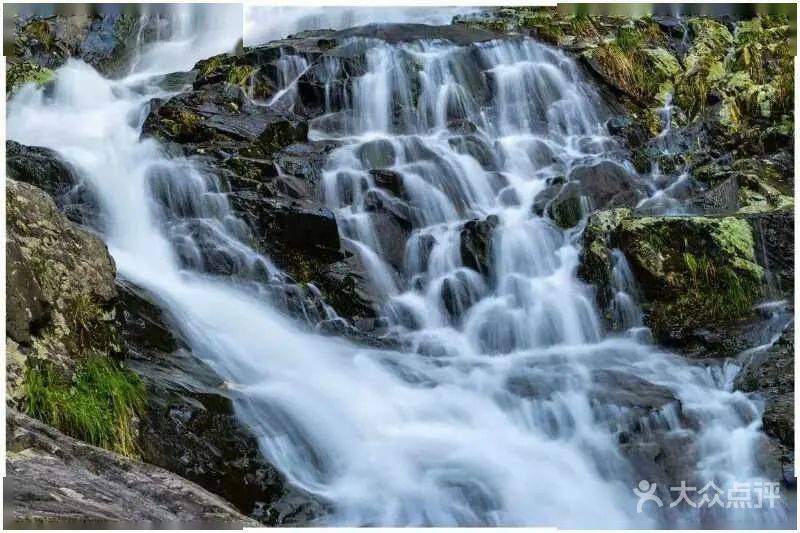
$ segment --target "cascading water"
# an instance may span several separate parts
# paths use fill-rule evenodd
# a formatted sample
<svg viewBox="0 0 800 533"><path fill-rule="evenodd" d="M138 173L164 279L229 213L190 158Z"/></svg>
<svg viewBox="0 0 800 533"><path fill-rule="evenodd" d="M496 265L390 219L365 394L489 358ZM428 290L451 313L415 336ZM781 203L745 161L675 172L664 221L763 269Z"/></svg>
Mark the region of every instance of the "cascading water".
<svg viewBox="0 0 800 533"><path fill-rule="evenodd" d="M783 509L637 513L633 489L641 478L675 484L638 445L657 440L679 457L683 446L693 442L698 456L688 466L693 483L715 482L721 487L762 478L753 456L759 436L760 408L710 369L691 364L628 336L605 334L589 288L577 279L576 231L562 231L528 207L549 181L574 167L613 158L617 147L605 132L599 100L568 57L530 40L493 41L463 47L440 41L393 44L355 39L351 45L365 47L367 69L342 95L330 88L328 113L313 123L311 135L344 143L329 156L324 175L326 202L336 210L343 236L354 244L385 302L385 311L407 351L369 350L339 339L311 334L275 310L261 289L280 272L242 242L247 230L231 212L213 177L203 175L189 159L168 157L154 140L138 138L150 98L163 95L154 75L191 66L197 58L185 34L179 40L152 44L129 77L112 82L86 65L72 61L59 70L52 89L24 88L8 105L8 137L22 143L51 147L74 166L96 196L103 213L103 233L121 276L157 295L196 355L207 361L240 394L236 411L258 436L266 456L296 485L330 503L332 513L319 519L326 524L398 525L557 525L562 527L765 526L786 524ZM230 261L230 277L204 275L207 256L186 224L200 225ZM486 261L464 265L460 232L471 223L489 234ZM400 213L412 228L407 246L394 251L386 220ZM641 412L624 391L663 397L649 412ZM387 176L398 180L406 203L398 203L381 185ZM187 60L178 64L158 51L171 49L182 41ZM232 47L238 36L217 31L216 52ZM301 72L293 62L286 69L287 88ZM618 290L632 295L623 269ZM640 327L632 314L624 326ZM325 65L333 80L338 65Z"/></svg>

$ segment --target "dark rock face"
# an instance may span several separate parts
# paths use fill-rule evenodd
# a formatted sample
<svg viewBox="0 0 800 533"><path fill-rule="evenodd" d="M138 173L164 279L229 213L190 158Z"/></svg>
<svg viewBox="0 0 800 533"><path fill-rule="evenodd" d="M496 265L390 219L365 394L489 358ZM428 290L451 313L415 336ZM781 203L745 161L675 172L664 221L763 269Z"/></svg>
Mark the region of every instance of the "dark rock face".
<svg viewBox="0 0 800 533"><path fill-rule="evenodd" d="M769 288L779 295L791 296L794 292L794 213L790 210L749 215L748 218L754 230L756 258L765 269L768 281L773 285Z"/></svg>
<svg viewBox="0 0 800 533"><path fill-rule="evenodd" d="M746 363L736 380L735 387L746 392L755 392L765 398L766 404L763 416L764 429L767 434L776 438L784 445L790 448L794 447L794 403L793 399L794 387L794 324L792 323L785 330L774 345L766 351L754 354Z"/></svg>
<svg viewBox="0 0 800 533"><path fill-rule="evenodd" d="M643 188L632 174L620 165L610 161L604 161L592 166L578 166L570 173L569 180L576 181L580 183L582 193L589 198L593 209L607 209L621 207L632 207L636 205L637 201L645 196Z"/></svg>
<svg viewBox="0 0 800 533"><path fill-rule="evenodd" d="M6 141L6 166L7 178L31 184L47 192L55 201L59 209L71 220L78 223L95 227L100 224L99 211L96 201L87 187L78 180L74 171L53 151L46 148L25 146L13 141Z"/></svg>
<svg viewBox="0 0 800 533"><path fill-rule="evenodd" d="M139 446L142 459L179 475L224 498L239 510L268 525L307 523L321 513L321 505L310 497L291 488L280 473L265 460L255 437L235 416L233 402L240 400L211 369L185 348L184 344L168 325L168 321L147 293L124 282L120 286L121 308L125 323L123 335L128 351L128 365L143 379L148 391L147 411L140 424Z"/></svg>
<svg viewBox="0 0 800 533"><path fill-rule="evenodd" d="M491 272L493 259L491 246L493 230L498 225L499 221L496 216L492 215L483 220L472 220L465 223L461 233L461 239L460 248L462 261L465 266L472 269L485 276L489 276Z"/></svg>
<svg viewBox="0 0 800 533"><path fill-rule="evenodd" d="M775 344L766 351L755 353L745 364L734 384L736 389L753 393L764 399L766 403L762 417L763 429L774 441L768 449L768 455L780 470L785 483L792 486L796 483L793 466L794 438L794 323L792 322L781 335Z"/></svg>
<svg viewBox="0 0 800 533"><path fill-rule="evenodd" d="M226 502L196 485L160 468L123 457L114 453L82 443L10 408L7 413L7 476L4 482L4 495L6 503L6 527L29 527L47 525L62 527L69 524L73 527L140 527L146 524L151 527L204 526L214 525L221 528L259 526L257 522L242 515Z"/></svg>

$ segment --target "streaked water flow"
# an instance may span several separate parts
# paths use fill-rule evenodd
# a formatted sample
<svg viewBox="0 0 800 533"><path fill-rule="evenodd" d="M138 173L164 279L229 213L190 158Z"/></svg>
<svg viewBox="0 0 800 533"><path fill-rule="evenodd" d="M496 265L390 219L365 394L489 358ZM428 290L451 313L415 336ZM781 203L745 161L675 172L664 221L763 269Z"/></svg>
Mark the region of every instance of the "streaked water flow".
<svg viewBox="0 0 800 533"><path fill-rule="evenodd" d="M196 355L209 362L241 396L236 410L258 435L263 451L291 482L332 504L322 523L376 525L557 525L562 527L759 526L784 523L780 511L637 513L633 487L644 477L665 484L677 482L675 470L667 474L643 452L652 441L679 464L686 446L695 446L697 462L682 463L695 483L746 481L762 476L755 462L761 407L728 387L710 371L624 335L605 332L589 287L576 279L578 230L563 231L530 210L534 197L555 177L569 175L571 168L617 157L618 148L605 131L602 104L570 58L541 44L521 39L459 47L440 41L396 45L356 40L365 50L367 71L344 90L332 84L326 94L328 114L312 123L312 138L341 140L324 168L325 201L336 210L341 232L358 250L395 331L408 347L402 351L367 350L340 339L312 334L281 314L265 293L282 276L270 261L245 245L248 230L230 209L214 177L202 174L191 160L167 156L155 140L138 138L148 99L165 94L151 81L155 75L193 65L193 43L201 39L205 55L231 48L238 38L231 24L204 34L202 25L142 53L131 76L117 81L106 80L86 65L72 60L59 70L51 93L26 87L9 103L8 137L20 142L51 147L73 164L98 197L106 221L102 230L121 276L152 291L175 320ZM617 290L630 298L619 309L624 327L641 327L628 272L620 262ZM229 262L229 277L204 274L209 255L197 240L197 225ZM465 265L461 236L465 224L485 237L485 255ZM632 387L641 394L668 398L645 411L620 393ZM287 90L307 66L288 57L282 76ZM373 169L399 182L402 199L380 186ZM411 229L405 246L391 227L399 216ZM325 67L333 80L341 66L328 57Z"/></svg>

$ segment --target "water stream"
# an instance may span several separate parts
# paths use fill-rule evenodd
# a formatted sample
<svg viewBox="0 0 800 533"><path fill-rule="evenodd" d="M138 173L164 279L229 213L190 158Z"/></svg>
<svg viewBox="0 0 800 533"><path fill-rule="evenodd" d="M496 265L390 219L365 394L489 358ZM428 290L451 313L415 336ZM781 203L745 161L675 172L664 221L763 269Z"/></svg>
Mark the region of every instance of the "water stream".
<svg viewBox="0 0 800 533"><path fill-rule="evenodd" d="M764 478L755 460L762 406L737 391L711 367L690 364L647 343L640 334L605 332L589 287L576 278L578 230L561 230L529 209L534 197L554 178L579 165L618 159L619 148L604 129L605 111L570 57L529 39L459 46L439 41L391 45L366 40L368 68L346 95L331 95L329 113L312 123L311 138L342 141L324 166L325 202L336 210L342 236L357 246L392 327L408 348L402 351L370 350L340 339L312 334L277 310L257 288L280 274L270 261L245 245L247 231L233 213L213 176L203 175L190 159L167 156L155 140L139 138L149 99L166 96L157 75L190 68L196 60L233 47L241 35L240 20L224 11L190 23L169 40L145 48L127 77L110 81L79 61L68 61L48 90L22 89L8 105L8 137L21 143L50 147L72 164L97 197L103 214L102 233L122 277L154 293L195 352L242 394L236 412L258 435L264 453L293 483L331 504L331 513L319 521L337 525L557 525L561 527L767 527L787 524L784 510L697 510L687 507L637 513L633 489L641 479L676 484L646 452L654 445L679 464L687 445L697 454L685 464L698 488L713 480L721 487ZM381 217L394 198L375 182L376 167L399 175L413 228L407 246L394 253L387 248ZM230 278L202 274L202 257L187 265L185 248L193 249L186 218L202 223L238 260ZM459 236L466 221L488 219L493 229L484 276L463 264ZM621 329L642 330L634 286L622 261L616 271ZM624 391L664 400L644 413ZM285 93L307 65L288 62ZM415 91L420 105L407 107Z"/></svg>

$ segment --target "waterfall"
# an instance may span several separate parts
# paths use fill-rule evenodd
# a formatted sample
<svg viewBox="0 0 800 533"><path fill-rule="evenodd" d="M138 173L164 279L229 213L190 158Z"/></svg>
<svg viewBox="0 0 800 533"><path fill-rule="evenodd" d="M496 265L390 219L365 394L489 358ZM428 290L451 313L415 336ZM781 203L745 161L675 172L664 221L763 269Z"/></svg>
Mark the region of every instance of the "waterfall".
<svg viewBox="0 0 800 533"><path fill-rule="evenodd" d="M787 523L782 509L660 512L637 513L633 489L642 478L670 485L645 449L657 440L678 462L687 443L694 443L697 456L687 483L763 481L754 456L760 433L760 405L727 388L714 373L631 337L605 332L590 291L575 275L579 254L575 230L562 230L529 210L534 197L555 177L566 175L574 167L617 158L618 148L603 126L607 112L570 57L527 38L460 46L440 41L393 44L355 39L366 51L366 71L340 94L331 85L326 115L312 122L311 137L341 141L324 167L325 201L335 210L343 237L354 244L381 295L393 332L405 341L403 351L367 349L342 339L309 333L274 307L264 293L281 274L271 261L245 245L247 228L235 216L213 176L204 175L191 159L171 156L153 139L139 139L150 98L167 96L155 75L190 68L199 57L231 49L240 37L232 12L190 19L185 30L142 51L129 77L107 80L88 65L72 60L58 70L54 85L46 90L26 87L8 104L8 138L54 149L72 165L97 198L104 215L102 233L122 277L154 293L196 355L210 364L239 395L236 413L254 431L266 456L292 483L330 503L331 512L319 520L329 525L487 525L632 528L675 527L765 527ZM464 228L487 233L486 259L467 266L461 251ZM206 274L207 247L198 241L196 227L229 259L230 277ZM394 210L404 213L411 228L407 244L388 241L385 220ZM623 395L627 387L664 399L648 412L641 412ZM306 66L288 59L283 74L287 90ZM380 184L387 177L398 180L405 198L403 205ZM634 295L622 269L619 290ZM627 308L629 327L640 326Z"/></svg>

